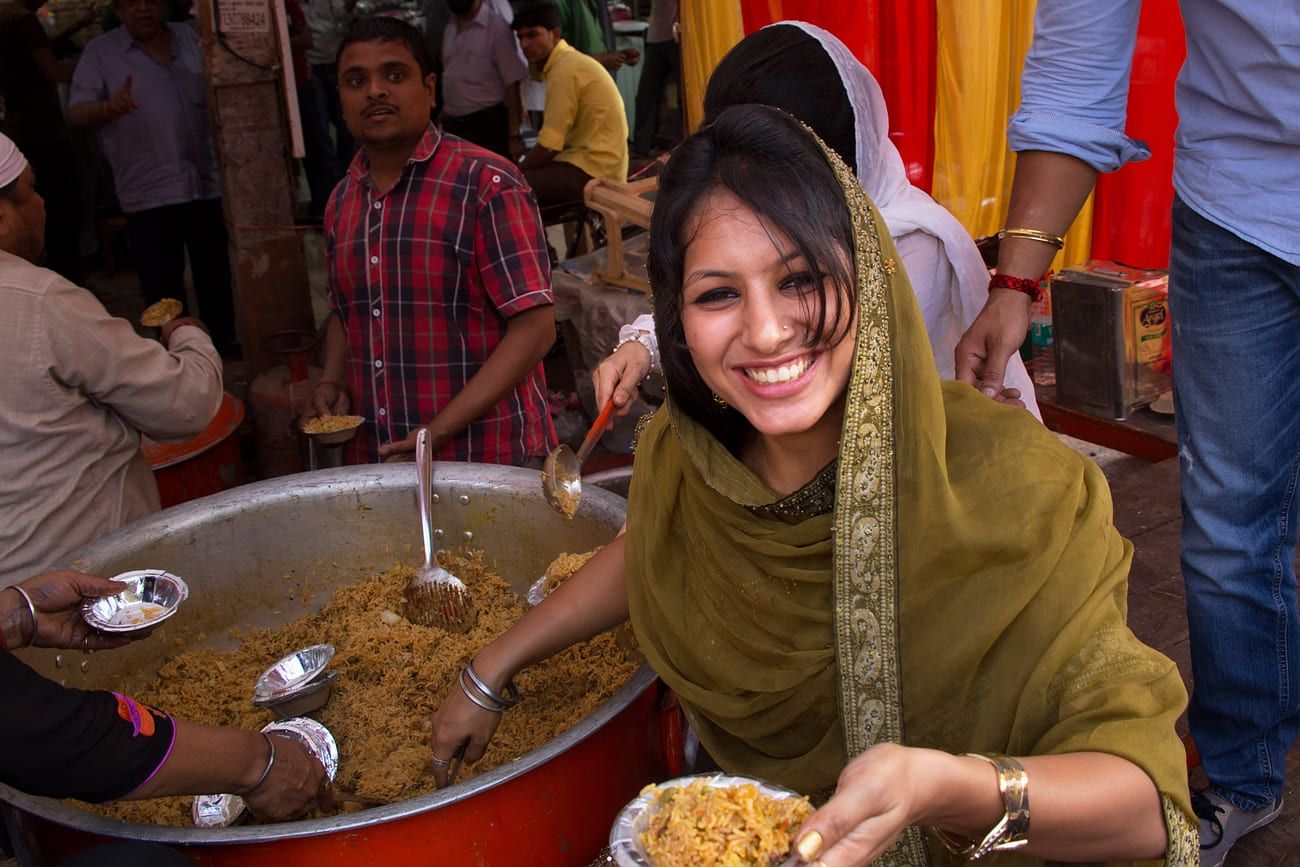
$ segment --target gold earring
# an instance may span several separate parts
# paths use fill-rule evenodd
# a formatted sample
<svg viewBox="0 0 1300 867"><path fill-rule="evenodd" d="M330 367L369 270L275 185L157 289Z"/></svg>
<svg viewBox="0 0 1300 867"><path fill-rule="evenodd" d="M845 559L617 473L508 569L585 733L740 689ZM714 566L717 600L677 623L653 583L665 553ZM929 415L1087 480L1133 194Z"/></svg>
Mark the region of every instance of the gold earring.
<svg viewBox="0 0 1300 867"><path fill-rule="evenodd" d="M728 408L728 403L719 395L713 392L712 397L715 406L720 410L724 410Z"/></svg>

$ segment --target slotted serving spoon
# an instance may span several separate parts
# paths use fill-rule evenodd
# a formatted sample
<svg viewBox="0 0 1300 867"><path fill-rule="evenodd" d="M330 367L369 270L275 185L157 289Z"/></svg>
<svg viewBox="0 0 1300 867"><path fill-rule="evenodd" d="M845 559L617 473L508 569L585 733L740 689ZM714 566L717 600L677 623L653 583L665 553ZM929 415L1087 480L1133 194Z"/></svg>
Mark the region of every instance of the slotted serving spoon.
<svg viewBox="0 0 1300 867"><path fill-rule="evenodd" d="M581 466L588 457L608 425L614 409L612 396L606 403L581 444L576 456L567 445L561 445L547 455L542 469L542 485L544 496L553 509L571 519L576 512L582 495Z"/></svg>
<svg viewBox="0 0 1300 867"><path fill-rule="evenodd" d="M437 626L449 631L464 632L474 625L477 612L464 582L438 564L434 552L431 508L432 468L432 449L427 430L423 428L417 433L416 452L417 492L425 557L424 563L405 589L406 618L413 623L425 626Z"/></svg>

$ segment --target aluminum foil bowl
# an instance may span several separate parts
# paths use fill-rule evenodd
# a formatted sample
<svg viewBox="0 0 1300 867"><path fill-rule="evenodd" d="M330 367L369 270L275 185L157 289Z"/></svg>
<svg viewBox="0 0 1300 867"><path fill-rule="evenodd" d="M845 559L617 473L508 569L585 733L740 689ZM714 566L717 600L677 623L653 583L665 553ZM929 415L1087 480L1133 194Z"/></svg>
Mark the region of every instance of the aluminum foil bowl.
<svg viewBox="0 0 1300 867"><path fill-rule="evenodd" d="M274 734L295 740L304 745L321 763L329 780L333 781L338 770L339 758L337 744L331 732L323 724L308 718L300 717L270 723L261 730L265 733Z"/></svg>
<svg viewBox="0 0 1300 867"><path fill-rule="evenodd" d="M253 698L255 704L262 706L290 697L315 680L322 674L335 653L333 645L325 643L301 649L284 657L268 668L258 679L254 687Z"/></svg>
<svg viewBox="0 0 1300 867"><path fill-rule="evenodd" d="M706 780L711 788L728 788L751 784L757 787L761 793L775 799L801 798L799 793L757 778L720 774L699 774L676 778L652 787L648 786L620 812L611 829L609 841L610 853L615 863L623 867L655 867L640 842L640 835L648 828L658 791L685 786L699 779ZM797 863L797 855L776 863L781 865Z"/></svg>
<svg viewBox="0 0 1300 867"><path fill-rule="evenodd" d="M337 772L339 759L336 741L326 727L316 721L305 718L293 718L268 724L260 731L292 739L304 745L322 764L329 780L333 781ZM247 813L247 804L242 797L232 794L197 795L192 805L192 819L196 827L209 828L229 827L241 821Z"/></svg>
<svg viewBox="0 0 1300 867"><path fill-rule="evenodd" d="M316 711L323 707L329 700L333 683L337 678L337 672L326 671L292 692L285 694L252 699L255 706L267 708L280 720L303 716Z"/></svg>
<svg viewBox="0 0 1300 867"><path fill-rule="evenodd" d="M117 595L102 597L84 602L81 609L83 618L90 626L102 632L127 633L151 629L173 615L188 596L188 587L182 578L162 570L153 569L128 572L114 576L112 580L125 584L127 588Z"/></svg>
<svg viewBox="0 0 1300 867"><path fill-rule="evenodd" d="M196 795L192 805L192 821L196 827L207 828L229 827L242 819L247 809L246 802L239 795L225 794Z"/></svg>

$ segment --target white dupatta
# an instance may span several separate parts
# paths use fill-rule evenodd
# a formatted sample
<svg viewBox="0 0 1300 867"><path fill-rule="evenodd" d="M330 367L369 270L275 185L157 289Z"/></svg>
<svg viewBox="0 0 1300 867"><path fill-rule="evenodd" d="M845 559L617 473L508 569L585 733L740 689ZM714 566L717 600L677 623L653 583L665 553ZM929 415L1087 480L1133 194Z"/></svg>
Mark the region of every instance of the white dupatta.
<svg viewBox="0 0 1300 867"><path fill-rule="evenodd" d="M870 72L836 36L817 26L801 21L782 21L769 26L793 26L817 40L836 67L855 116L856 176L882 215L894 240L922 310L940 378L955 378L955 344L982 309L988 297L989 274L971 236L950 212L909 182L901 156L888 136L888 113L880 87ZM1019 389L1029 411L1041 420L1031 380L1020 358L1015 354L1008 362L1004 384ZM934 243L909 244L906 237L917 232L934 237L941 246L943 256L934 255Z"/></svg>

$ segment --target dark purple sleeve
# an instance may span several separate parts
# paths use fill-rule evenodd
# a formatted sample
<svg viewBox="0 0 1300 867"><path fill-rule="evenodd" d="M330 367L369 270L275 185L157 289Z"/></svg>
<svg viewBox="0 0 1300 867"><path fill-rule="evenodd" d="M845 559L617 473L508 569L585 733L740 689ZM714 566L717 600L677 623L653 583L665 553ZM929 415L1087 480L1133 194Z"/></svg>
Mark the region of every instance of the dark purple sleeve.
<svg viewBox="0 0 1300 867"><path fill-rule="evenodd" d="M99 802L121 798L151 778L166 760L174 743L174 725L170 716L117 693L66 688L38 674L11 653L0 651L0 745L0 781L31 794Z"/></svg>

